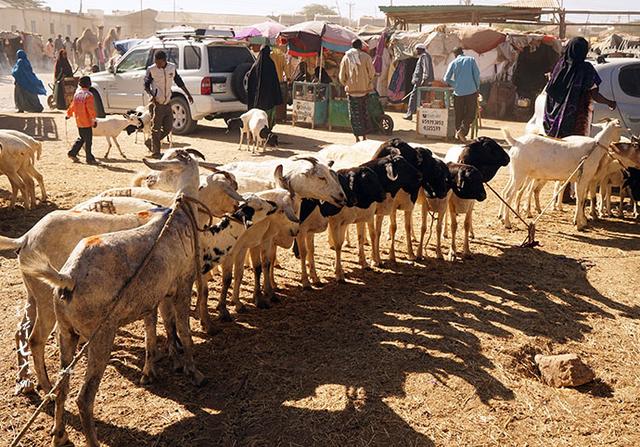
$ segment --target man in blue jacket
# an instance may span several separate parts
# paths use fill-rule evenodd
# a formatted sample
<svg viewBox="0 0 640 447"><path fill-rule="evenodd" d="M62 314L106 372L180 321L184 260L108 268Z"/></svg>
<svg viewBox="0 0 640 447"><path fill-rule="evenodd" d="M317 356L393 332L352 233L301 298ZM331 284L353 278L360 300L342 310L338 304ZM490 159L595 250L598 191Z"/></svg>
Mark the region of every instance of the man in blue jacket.
<svg viewBox="0 0 640 447"><path fill-rule="evenodd" d="M454 99L456 138L462 142L466 142L466 137L470 127L476 117L477 111L477 101L480 84L480 72L477 64L474 58L469 56L464 55L462 48L458 47L453 50L455 58L449 65L445 74L444 81L454 89Z"/></svg>

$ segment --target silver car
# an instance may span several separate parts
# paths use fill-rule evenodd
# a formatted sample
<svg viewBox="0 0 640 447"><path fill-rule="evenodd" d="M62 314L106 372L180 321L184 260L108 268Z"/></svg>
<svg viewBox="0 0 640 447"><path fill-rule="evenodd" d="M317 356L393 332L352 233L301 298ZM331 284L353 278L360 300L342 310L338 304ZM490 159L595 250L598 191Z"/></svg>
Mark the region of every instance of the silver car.
<svg viewBox="0 0 640 447"><path fill-rule="evenodd" d="M617 109L613 112L604 104L594 103L594 110L593 123L605 118L619 118L624 128L630 129L632 135L640 135L640 59L628 58L611 58L600 64L594 62L594 66L602 80L598 90L605 97L616 101Z"/></svg>

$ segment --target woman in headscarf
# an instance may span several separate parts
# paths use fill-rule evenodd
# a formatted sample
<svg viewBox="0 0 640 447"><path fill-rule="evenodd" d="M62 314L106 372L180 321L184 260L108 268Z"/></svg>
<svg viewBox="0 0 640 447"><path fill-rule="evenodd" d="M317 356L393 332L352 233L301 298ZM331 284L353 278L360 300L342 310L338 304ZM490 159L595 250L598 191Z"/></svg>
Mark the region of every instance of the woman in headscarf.
<svg viewBox="0 0 640 447"><path fill-rule="evenodd" d="M283 103L283 100L278 77L275 65L270 56L271 50L269 46L265 45L261 50L255 62L247 74L247 103L248 109L257 108L266 111L269 117L269 125L271 129L275 124L275 107Z"/></svg>
<svg viewBox="0 0 640 447"><path fill-rule="evenodd" d="M314 68L314 71L313 82L318 83L331 84L332 80L325 69L318 66Z"/></svg>
<svg viewBox="0 0 640 447"><path fill-rule="evenodd" d="M71 77L73 76L73 70L68 59L68 52L64 49L60 49L58 55L54 69L54 96L56 108L60 110L66 110L67 106L64 94L64 78Z"/></svg>
<svg viewBox="0 0 640 447"><path fill-rule="evenodd" d="M563 55L556 64L546 88L547 96L544 118L544 128L547 135L558 138L562 138L572 135L581 135L588 136L590 132L592 109L591 104L592 100L609 106L612 110L616 108L616 102L603 97L599 92L599 86L601 79L592 64L585 61L589 48L588 42L582 36L571 39L566 45Z"/></svg>
<svg viewBox="0 0 640 447"><path fill-rule="evenodd" d="M302 59L296 67L292 75L292 82L309 82L309 75L307 71L307 63Z"/></svg>
<svg viewBox="0 0 640 447"><path fill-rule="evenodd" d="M12 70L12 75L15 80L14 101L19 112L33 112L38 113L43 111L43 107L38 98L38 95L46 95L46 90L41 80L37 78L24 50L18 50L16 54L17 60Z"/></svg>

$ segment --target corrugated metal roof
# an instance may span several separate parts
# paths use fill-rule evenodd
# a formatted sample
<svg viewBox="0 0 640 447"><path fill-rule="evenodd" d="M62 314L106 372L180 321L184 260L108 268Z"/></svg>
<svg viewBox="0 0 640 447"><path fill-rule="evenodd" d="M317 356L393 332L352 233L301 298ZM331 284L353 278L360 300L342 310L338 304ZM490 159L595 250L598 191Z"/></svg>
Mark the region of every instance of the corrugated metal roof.
<svg viewBox="0 0 640 447"><path fill-rule="evenodd" d="M551 9L555 9L560 7L558 0L516 0L505 3L500 4L504 6L519 7L545 8Z"/></svg>

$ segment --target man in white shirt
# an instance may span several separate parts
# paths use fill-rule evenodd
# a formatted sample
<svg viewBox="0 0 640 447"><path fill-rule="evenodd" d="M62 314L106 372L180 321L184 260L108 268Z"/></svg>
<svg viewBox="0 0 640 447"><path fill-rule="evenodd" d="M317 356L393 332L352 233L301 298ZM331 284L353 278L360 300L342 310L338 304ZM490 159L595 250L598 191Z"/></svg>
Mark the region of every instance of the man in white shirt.
<svg viewBox="0 0 640 447"><path fill-rule="evenodd" d="M166 53L163 51L159 51L154 55L155 63L148 67L144 81L144 88L146 93L150 96L151 100L149 107L153 119L152 126L152 136L151 141L146 140L145 145L150 149L152 153L151 157L159 159L162 155L160 151L161 144L161 140L167 136L172 130L173 126L173 118L170 101L172 93L171 88L174 83L184 91L190 103L193 104L193 98L178 73L175 64L168 62Z"/></svg>

